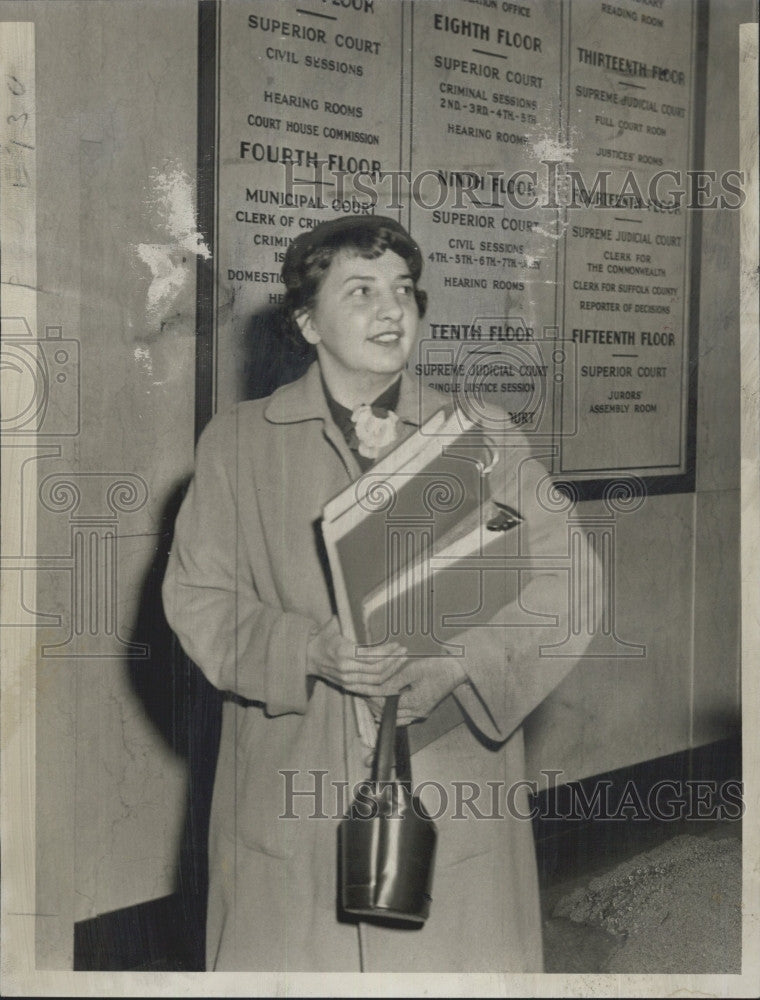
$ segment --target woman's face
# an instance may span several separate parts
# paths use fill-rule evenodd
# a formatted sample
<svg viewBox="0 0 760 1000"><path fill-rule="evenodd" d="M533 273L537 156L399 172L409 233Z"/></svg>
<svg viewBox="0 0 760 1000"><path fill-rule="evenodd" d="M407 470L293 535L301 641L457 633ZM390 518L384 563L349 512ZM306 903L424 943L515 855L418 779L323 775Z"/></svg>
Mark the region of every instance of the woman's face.
<svg viewBox="0 0 760 1000"><path fill-rule="evenodd" d="M316 347L320 362L325 372L341 378L376 376L378 382L402 370L415 341L418 322L418 309L414 293L414 284L405 260L389 249L376 259L367 259L346 251L336 254L321 284L314 306L297 320L305 339Z"/></svg>

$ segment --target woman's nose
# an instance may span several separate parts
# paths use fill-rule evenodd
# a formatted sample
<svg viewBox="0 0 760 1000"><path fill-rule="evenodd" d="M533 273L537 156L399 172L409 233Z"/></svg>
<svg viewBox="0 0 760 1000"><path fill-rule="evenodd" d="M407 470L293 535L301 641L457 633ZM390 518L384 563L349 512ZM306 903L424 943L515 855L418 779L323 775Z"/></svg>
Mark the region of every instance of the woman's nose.
<svg viewBox="0 0 760 1000"><path fill-rule="evenodd" d="M378 315L381 319L385 317L392 318L400 318L403 313L403 306L394 289L387 289L381 292L378 308Z"/></svg>

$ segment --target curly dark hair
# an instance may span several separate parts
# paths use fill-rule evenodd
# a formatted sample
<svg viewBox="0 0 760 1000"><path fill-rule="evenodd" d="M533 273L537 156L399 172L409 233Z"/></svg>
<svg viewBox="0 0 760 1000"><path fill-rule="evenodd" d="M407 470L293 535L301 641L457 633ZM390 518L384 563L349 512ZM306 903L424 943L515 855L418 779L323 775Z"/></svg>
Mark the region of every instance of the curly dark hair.
<svg viewBox="0 0 760 1000"><path fill-rule="evenodd" d="M427 305L427 293L416 286L422 272L422 254L417 244L395 220L374 216L346 216L322 224L302 234L291 243L286 253L282 268L282 276L286 289L283 305L286 314L292 319L313 306L324 278L336 254L344 251L369 259L375 259L390 249L406 262L414 284L414 293L420 319L424 316Z"/></svg>

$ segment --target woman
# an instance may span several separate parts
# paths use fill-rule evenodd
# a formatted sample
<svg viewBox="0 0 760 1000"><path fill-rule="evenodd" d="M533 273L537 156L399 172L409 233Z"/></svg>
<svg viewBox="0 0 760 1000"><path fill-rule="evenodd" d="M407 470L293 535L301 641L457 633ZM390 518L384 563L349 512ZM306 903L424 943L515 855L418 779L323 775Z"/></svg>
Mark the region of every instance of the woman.
<svg viewBox="0 0 760 1000"><path fill-rule="evenodd" d="M447 401L417 385L404 371L427 300L418 287L423 261L418 247L398 222L380 217L342 217L309 230L290 245L283 267L287 309L318 357L305 376L263 400L245 402L212 420L198 444L195 476L179 516L163 593L167 616L188 654L226 695L211 821L207 957L208 969L346 971L542 971L541 938L532 830L520 783L525 774L520 723L573 666L572 659L540 657L539 646L558 642L557 626L524 627L526 612L558 616L567 609L566 576L549 570L522 573L520 603L505 607L491 627L471 628L460 637L465 656L406 660L400 647L388 643L371 659L356 658L354 644L340 634L317 527L326 502L359 476L379 454L377 430L387 448L411 433ZM428 782L433 812L439 811L436 786L451 790L446 810L438 819L439 839L431 914L424 928L415 932L343 919L337 907L336 838L338 821L349 800L337 794L366 778L369 747L358 730L355 700L377 711L383 697L400 690L399 722L427 719L443 701L454 702L461 722L412 754L414 783ZM536 488L546 471L511 433L495 488L511 506L526 507L523 551L556 557L566 552L566 524L538 504ZM461 790L488 789L488 803L468 807ZM508 628L517 614L524 626Z"/></svg>

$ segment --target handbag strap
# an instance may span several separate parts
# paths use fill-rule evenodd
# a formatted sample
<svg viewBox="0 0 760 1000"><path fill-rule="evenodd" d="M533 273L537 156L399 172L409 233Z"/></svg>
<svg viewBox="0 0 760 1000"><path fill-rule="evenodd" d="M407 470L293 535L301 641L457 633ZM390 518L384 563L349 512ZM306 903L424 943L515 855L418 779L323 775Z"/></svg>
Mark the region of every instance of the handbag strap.
<svg viewBox="0 0 760 1000"><path fill-rule="evenodd" d="M397 727L396 723L399 695L393 695L386 698L382 716L373 767L372 780L376 782L388 782L392 780L392 774L395 758L396 780L411 789L411 772L408 733L406 725Z"/></svg>
<svg viewBox="0 0 760 1000"><path fill-rule="evenodd" d="M410 747L408 733L408 726L398 726L396 729L396 776L399 783L405 785L411 795L411 776Z"/></svg>
<svg viewBox="0 0 760 1000"><path fill-rule="evenodd" d="M373 767L372 780L376 782L387 782L391 780L391 775L394 762L394 749L396 725L396 719L399 696L393 695L386 698L379 730Z"/></svg>

